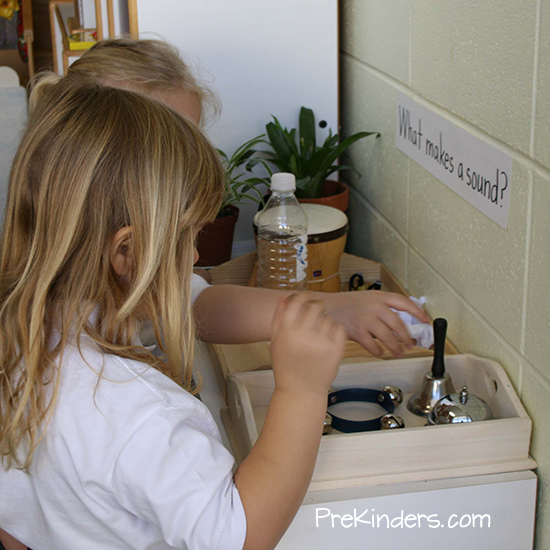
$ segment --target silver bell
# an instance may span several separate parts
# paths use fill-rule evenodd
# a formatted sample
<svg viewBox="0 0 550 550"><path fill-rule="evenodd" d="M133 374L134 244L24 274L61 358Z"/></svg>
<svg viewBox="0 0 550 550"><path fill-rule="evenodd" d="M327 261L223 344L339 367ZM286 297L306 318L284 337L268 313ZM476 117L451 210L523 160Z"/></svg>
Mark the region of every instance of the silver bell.
<svg viewBox="0 0 550 550"><path fill-rule="evenodd" d="M390 397L394 403L394 407L397 408L403 401L403 393L400 389L395 386L391 385L386 385L381 391L389 393Z"/></svg>
<svg viewBox="0 0 550 550"><path fill-rule="evenodd" d="M491 408L487 402L480 398L469 393L467 387L463 385L462 392L444 396L437 402L427 418L430 425L443 424L448 424L467 423L477 421L489 420L493 418L493 414Z"/></svg>
<svg viewBox="0 0 550 550"><path fill-rule="evenodd" d="M323 431L322 435L327 435L331 434L333 430L332 423L332 416L328 413L325 418L323 427Z"/></svg>
<svg viewBox="0 0 550 550"><path fill-rule="evenodd" d="M389 429L393 429L404 428L405 424L402 418L398 415L392 414L390 413L385 415L380 418L381 424L381 430Z"/></svg>

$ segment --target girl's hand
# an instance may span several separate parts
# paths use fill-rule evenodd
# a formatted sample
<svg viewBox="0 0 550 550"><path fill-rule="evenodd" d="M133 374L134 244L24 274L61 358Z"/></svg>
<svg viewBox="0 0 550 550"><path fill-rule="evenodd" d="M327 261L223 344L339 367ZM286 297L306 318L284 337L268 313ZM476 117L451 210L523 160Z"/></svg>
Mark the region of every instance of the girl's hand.
<svg viewBox="0 0 550 550"><path fill-rule="evenodd" d="M429 316L405 296L399 294L380 291L360 291L356 292L345 292L328 295L325 301L328 305L328 312L335 321L343 325L347 331L350 338L360 344L371 353L377 356L381 355L382 350L373 338L377 338L386 345L395 356L402 357L402 351L400 343L408 348L412 347L414 343L401 319L390 308L408 312L424 323L431 323Z"/></svg>
<svg viewBox="0 0 550 550"><path fill-rule="evenodd" d="M347 336L345 329L326 314L322 302L311 299L311 295L301 293L282 299L273 319L271 343L271 351L276 389L288 391L300 391L311 390L325 395L336 376Z"/></svg>

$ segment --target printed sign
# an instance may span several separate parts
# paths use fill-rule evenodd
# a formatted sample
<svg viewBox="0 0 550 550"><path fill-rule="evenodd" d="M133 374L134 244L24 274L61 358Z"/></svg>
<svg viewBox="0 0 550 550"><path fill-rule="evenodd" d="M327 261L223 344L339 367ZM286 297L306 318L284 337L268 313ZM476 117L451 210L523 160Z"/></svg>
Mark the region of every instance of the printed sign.
<svg viewBox="0 0 550 550"><path fill-rule="evenodd" d="M512 158L415 102L403 94L399 94L397 101L397 114L395 140L396 147L428 171L448 187L506 230L507 226L511 187Z"/></svg>

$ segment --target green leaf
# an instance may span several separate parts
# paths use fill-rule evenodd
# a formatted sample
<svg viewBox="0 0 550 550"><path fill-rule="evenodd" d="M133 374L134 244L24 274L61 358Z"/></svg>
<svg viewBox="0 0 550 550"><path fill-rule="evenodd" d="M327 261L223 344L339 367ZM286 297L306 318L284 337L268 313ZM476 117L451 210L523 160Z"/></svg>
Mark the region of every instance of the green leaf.
<svg viewBox="0 0 550 550"><path fill-rule="evenodd" d="M263 184L268 184L269 180L267 178L251 177L253 178L249 178L243 182L241 183L246 184L252 186Z"/></svg>
<svg viewBox="0 0 550 550"><path fill-rule="evenodd" d="M257 153L257 150L253 149L249 149L241 155L240 156L239 160L239 164L241 164L245 161L249 159L255 154Z"/></svg>
<svg viewBox="0 0 550 550"><path fill-rule="evenodd" d="M246 142L237 149L233 154L229 161L229 165L235 167L242 163L243 159L243 155L245 155L256 145L264 142L263 137L263 133L262 135L252 139ZM253 153L244 158L249 158ZM231 167L227 170L231 173Z"/></svg>
<svg viewBox="0 0 550 550"><path fill-rule="evenodd" d="M290 172L292 173L297 176L298 176L298 171L297 160L296 155L293 154L290 158L290 164L289 162Z"/></svg>
<svg viewBox="0 0 550 550"><path fill-rule="evenodd" d="M300 150L302 155L305 159L309 159L313 155L316 150L316 136L315 119L313 111L303 106L300 111L299 120L300 142Z"/></svg>
<svg viewBox="0 0 550 550"><path fill-rule="evenodd" d="M263 196L264 198L264 194L254 186L250 189L253 191L257 194L262 205L266 204L264 202Z"/></svg>
<svg viewBox="0 0 550 550"><path fill-rule="evenodd" d="M284 128L276 117L272 115L273 120L266 127L270 147L271 151L260 151L247 162L246 167L249 171L259 164L267 168L272 165L281 171L294 173L296 176L299 195L303 197L315 197L319 195L321 187L329 175L344 169L352 170L359 175L355 168L344 164L334 165L337 160L346 150L350 145L363 138L373 135L380 136L378 132L362 132L348 137L340 143L338 134L333 134L330 128L328 134L321 147L316 144L315 117L311 109L302 106L299 117L299 142L296 141L297 130Z"/></svg>
<svg viewBox="0 0 550 550"><path fill-rule="evenodd" d="M258 203L262 202L263 204L263 197L259 198L257 198L251 195L247 194L243 196L254 202Z"/></svg>
<svg viewBox="0 0 550 550"><path fill-rule="evenodd" d="M325 160L331 152L331 149L327 148L321 148L313 155L308 164L307 170L307 174L312 177L316 175L319 171Z"/></svg>
<svg viewBox="0 0 550 550"><path fill-rule="evenodd" d="M307 177L300 179L296 181L296 185L298 189L307 189L307 188L310 184L311 179L308 175Z"/></svg>
<svg viewBox="0 0 550 550"><path fill-rule="evenodd" d="M274 119L276 127L279 128L282 132L283 130L283 128L281 124L277 118L273 114L272 117Z"/></svg>
<svg viewBox="0 0 550 550"><path fill-rule="evenodd" d="M298 158L300 154L297 143L296 144L297 133L296 129L292 129L291 131L286 134L289 145L290 146L293 153Z"/></svg>
<svg viewBox="0 0 550 550"><path fill-rule="evenodd" d="M300 181L300 186L297 181L297 187L296 196L300 198L317 198L320 194L320 188L324 180L320 182L318 176L313 178L307 177Z"/></svg>
<svg viewBox="0 0 550 550"><path fill-rule="evenodd" d="M279 157L281 163L288 164L292 152L288 142L279 126L273 123L268 123L266 126L266 130L269 138L270 144Z"/></svg>
<svg viewBox="0 0 550 550"><path fill-rule="evenodd" d="M326 157L323 161L319 169L319 173L326 173L334 162L346 149L359 140L377 133L375 132L361 132L348 137L335 148Z"/></svg>
<svg viewBox="0 0 550 550"><path fill-rule="evenodd" d="M270 162L276 167L277 167L279 171L284 172L290 172L290 169L288 164L285 165L277 160L274 159L269 161Z"/></svg>
<svg viewBox="0 0 550 550"><path fill-rule="evenodd" d="M361 175L353 166L347 165L332 165L326 173L326 175L325 179L327 179L329 175L330 175L335 172L337 172L343 170L350 170L356 173L360 179Z"/></svg>
<svg viewBox="0 0 550 550"><path fill-rule="evenodd" d="M331 131L330 133L329 131L329 135L326 139L323 145L323 148L328 147L326 148L331 148L335 147L338 143L339 139L339 135L338 134L332 135Z"/></svg>
<svg viewBox="0 0 550 550"><path fill-rule="evenodd" d="M264 138L266 134L263 134L247 141L237 148L229 160L227 156L223 151L219 151L221 157L224 161L225 169L224 185L225 187L225 195L222 202L222 209L228 205L239 204L248 199L258 202L263 203L263 196L261 192L256 189L256 185L268 183L265 178L247 178L248 172L240 168L245 164L256 160L253 156L263 154L265 152L256 150L255 146L259 144L269 144ZM269 169L267 165L267 160L259 160Z"/></svg>
<svg viewBox="0 0 550 550"><path fill-rule="evenodd" d="M249 161L246 166L246 170L250 172L256 165L261 164L265 169L268 173L270 177L271 177L273 173L271 169L265 160L257 158L256 158Z"/></svg>
<svg viewBox="0 0 550 550"><path fill-rule="evenodd" d="M310 178L305 178L302 180L297 180L297 184L295 194L298 198L298 196L302 197L305 195L301 194L300 195L300 190L304 190L308 188L310 183Z"/></svg>
<svg viewBox="0 0 550 550"><path fill-rule="evenodd" d="M269 160L274 159L274 160L279 159L279 157L276 152L272 151L259 151L259 153L263 155L263 157L261 157Z"/></svg>
<svg viewBox="0 0 550 550"><path fill-rule="evenodd" d="M312 178L311 187L312 198L313 197L319 197L321 193L321 189L326 179L326 174L322 173L319 173L316 177Z"/></svg>

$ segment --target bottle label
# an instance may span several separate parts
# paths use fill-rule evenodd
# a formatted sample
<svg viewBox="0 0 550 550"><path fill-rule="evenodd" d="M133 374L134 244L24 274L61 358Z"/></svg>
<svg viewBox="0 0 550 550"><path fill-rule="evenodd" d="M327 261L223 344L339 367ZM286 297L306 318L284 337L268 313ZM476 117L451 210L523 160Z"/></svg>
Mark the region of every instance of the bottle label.
<svg viewBox="0 0 550 550"><path fill-rule="evenodd" d="M307 244L308 236L309 235L305 234L300 237L300 241L295 244L294 246L297 252L296 256L297 260L296 279L297 282L301 281L305 279L307 274Z"/></svg>

